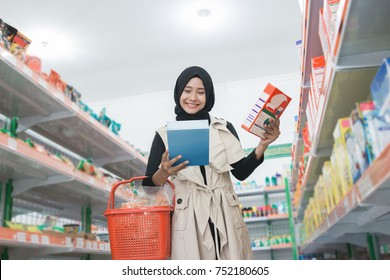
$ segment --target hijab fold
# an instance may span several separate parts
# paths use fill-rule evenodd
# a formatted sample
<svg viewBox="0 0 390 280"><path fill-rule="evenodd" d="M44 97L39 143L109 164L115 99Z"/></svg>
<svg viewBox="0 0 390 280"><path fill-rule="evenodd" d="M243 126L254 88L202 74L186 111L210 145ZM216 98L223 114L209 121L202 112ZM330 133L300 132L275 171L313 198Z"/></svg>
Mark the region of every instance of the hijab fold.
<svg viewBox="0 0 390 280"><path fill-rule="evenodd" d="M176 104L175 109L176 119L177 121L188 120L197 120L208 119L210 124L210 118L209 113L214 106L215 96L213 84L211 77L207 71L202 68L198 66L192 66L187 68L181 73L177 79L176 84L174 90L174 99ZM205 88L206 98L206 103L204 108L200 111L195 114L189 114L181 107L180 102L180 98L188 82L195 77L200 78L203 82Z"/></svg>

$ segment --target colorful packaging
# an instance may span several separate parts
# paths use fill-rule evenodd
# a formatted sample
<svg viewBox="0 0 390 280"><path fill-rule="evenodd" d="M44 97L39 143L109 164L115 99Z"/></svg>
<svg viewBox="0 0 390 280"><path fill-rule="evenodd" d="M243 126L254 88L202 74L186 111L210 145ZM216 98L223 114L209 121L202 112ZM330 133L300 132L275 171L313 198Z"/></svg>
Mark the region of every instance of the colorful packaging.
<svg viewBox="0 0 390 280"><path fill-rule="evenodd" d="M243 128L249 132L263 139L265 138L266 131L265 124L269 124L270 119L275 119L276 116L280 117L288 105L291 100L292 99L274 86L268 83L263 91L246 119L242 125L242 129Z"/></svg>
<svg viewBox="0 0 390 280"><path fill-rule="evenodd" d="M352 182L353 184L361 177L362 173L362 168L361 166L362 158L360 154L360 150L355 139L355 135L353 134L351 129L348 129L344 135L344 138L346 146L347 154L350 165L350 172L352 176Z"/></svg>
<svg viewBox="0 0 390 280"><path fill-rule="evenodd" d="M338 167L339 176L342 187L344 191L348 191L352 187L353 183L352 176L350 169L350 163L349 159L345 139L345 135L350 128L351 127L349 118L343 118L338 120L335 128L333 133L334 143L334 147L335 155Z"/></svg>
<svg viewBox="0 0 390 280"><path fill-rule="evenodd" d="M325 197L326 208L328 214L332 211L335 206L335 201L333 193L334 191L334 182L332 168L331 161L325 161L322 168L323 181Z"/></svg>
<svg viewBox="0 0 390 280"><path fill-rule="evenodd" d="M17 29L6 23L0 19L0 46L8 50L10 49L11 45L15 35L17 34Z"/></svg>
<svg viewBox="0 0 390 280"><path fill-rule="evenodd" d="M326 64L324 56L319 56L317 57L313 57L311 60L312 74L314 85L314 90L315 98L317 102L317 106L318 106L319 98L321 92L323 77L324 77L325 69Z"/></svg>
<svg viewBox="0 0 390 280"><path fill-rule="evenodd" d="M390 57L385 59L383 63L379 69L371 84L371 91L372 97L376 107L379 111L379 116L383 116L387 115L386 117L388 122L390 122L390 82Z"/></svg>
<svg viewBox="0 0 390 280"><path fill-rule="evenodd" d="M366 130L368 141L372 147L373 159L377 158L382 152L390 143L390 123L386 121L384 117L378 116L374 114L371 120L367 122L367 128ZM374 113L378 113L375 110Z"/></svg>
<svg viewBox="0 0 390 280"><path fill-rule="evenodd" d="M360 170L362 174L367 169L370 164L370 159L372 156L372 145L368 142L366 130L365 119L369 122L368 117L374 109L374 102L360 102L362 103L357 103L355 107L352 111L350 116L351 122L351 128L354 139L357 146L357 158Z"/></svg>
<svg viewBox="0 0 390 280"><path fill-rule="evenodd" d="M25 55L24 63L33 71L37 73L40 73L42 68L42 63L40 58L35 56Z"/></svg>
<svg viewBox="0 0 390 280"><path fill-rule="evenodd" d="M31 40L29 39L24 35L20 32L18 31L15 35L12 41L10 48L10 52L18 59L22 61L24 61L24 58L26 54L28 48L31 43Z"/></svg>

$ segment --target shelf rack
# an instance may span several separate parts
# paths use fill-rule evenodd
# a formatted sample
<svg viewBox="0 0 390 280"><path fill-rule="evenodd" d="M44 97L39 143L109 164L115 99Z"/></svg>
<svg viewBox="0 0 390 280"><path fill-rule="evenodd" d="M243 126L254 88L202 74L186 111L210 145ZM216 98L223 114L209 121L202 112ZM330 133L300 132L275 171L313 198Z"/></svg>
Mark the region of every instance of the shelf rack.
<svg viewBox="0 0 390 280"><path fill-rule="evenodd" d="M330 52L327 59L317 114L312 135L310 152L308 156L305 174L299 196L297 222L302 221L304 212L310 198L313 194L314 185L321 172L323 162L329 159L333 144L332 133L338 119L349 115L356 102L367 100L370 95L370 84L384 58L390 57L390 19L388 15L390 11L390 2L381 0L368 1L358 0L345 0L340 2L334 39L330 44ZM374 229L381 233L381 240L386 240L390 232L381 229L384 225L390 227L387 223L388 204L383 205L383 198L389 198L388 185L388 179L379 184L371 184L373 178L379 179L375 173L374 168L381 170L383 178L388 178L389 170L382 170L376 161L343 200L339 203L314 236L305 242L302 247L305 252L309 252L334 246L341 243L367 244L367 237L356 233L375 233ZM304 113L306 109L307 97L308 79L311 70L306 63L312 57L322 55L322 51L318 32L319 10L323 4L323 0L306 0L303 25L303 38L302 79L301 98L302 102L299 114L301 121L298 128L298 135L305 124ZM297 168L300 157L296 157L292 168ZM370 196L365 195L361 185L369 189ZM379 158L387 158L387 151ZM293 176L293 184L297 184L297 178ZM361 222L353 223L354 218ZM299 141L296 145L299 151ZM362 225L364 218L366 225Z"/></svg>
<svg viewBox="0 0 390 280"><path fill-rule="evenodd" d="M0 47L0 115L10 118L18 117L18 135L25 135L30 131L53 143L79 157L93 160L93 164L120 178L125 179L145 174L147 160L140 152L91 116L54 87L4 49ZM31 147L20 138L16 138L4 133L0 133L0 154L1 218L2 222L12 219L12 209L48 214L71 220L81 221L83 230L89 234L91 227L91 220L105 224L103 213L107 206L111 185L97 178L75 169L47 153L41 152ZM101 242L46 233L33 233L26 231L16 231L0 226L0 245L2 256L17 259L57 257L86 258L110 258L109 243ZM118 190L116 202L118 205L129 197L125 190Z"/></svg>

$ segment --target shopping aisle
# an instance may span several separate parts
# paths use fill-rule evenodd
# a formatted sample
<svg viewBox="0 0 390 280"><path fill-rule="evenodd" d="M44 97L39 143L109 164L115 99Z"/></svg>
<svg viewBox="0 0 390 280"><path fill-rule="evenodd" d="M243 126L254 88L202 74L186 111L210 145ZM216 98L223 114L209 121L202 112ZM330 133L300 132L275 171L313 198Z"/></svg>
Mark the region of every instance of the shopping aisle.
<svg viewBox="0 0 390 280"><path fill-rule="evenodd" d="M300 248L301 254L307 253L326 252L331 254L333 258L349 258L376 259L389 258L390 228L390 170L388 166L390 146L389 102L390 98L389 83L390 32L388 28L390 5L389 1L327 1L305 1L304 20L302 44L302 68L301 98L293 162L294 173L292 183L297 188L294 197L294 204L298 212L297 220L300 225L301 244Z"/></svg>

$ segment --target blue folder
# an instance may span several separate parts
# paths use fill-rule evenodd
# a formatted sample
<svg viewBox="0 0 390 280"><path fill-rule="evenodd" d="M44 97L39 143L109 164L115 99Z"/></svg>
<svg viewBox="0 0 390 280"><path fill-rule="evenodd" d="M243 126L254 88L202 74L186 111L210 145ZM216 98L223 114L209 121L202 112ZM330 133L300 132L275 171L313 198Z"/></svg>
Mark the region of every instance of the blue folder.
<svg viewBox="0 0 390 280"><path fill-rule="evenodd" d="M209 127L208 120L193 120L189 121L185 121L167 122L167 128L168 144L169 158L171 159L182 154L182 158L173 165L176 165L187 160L189 161L188 167L189 166L209 165Z"/></svg>

